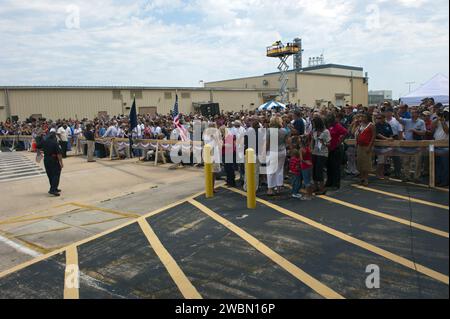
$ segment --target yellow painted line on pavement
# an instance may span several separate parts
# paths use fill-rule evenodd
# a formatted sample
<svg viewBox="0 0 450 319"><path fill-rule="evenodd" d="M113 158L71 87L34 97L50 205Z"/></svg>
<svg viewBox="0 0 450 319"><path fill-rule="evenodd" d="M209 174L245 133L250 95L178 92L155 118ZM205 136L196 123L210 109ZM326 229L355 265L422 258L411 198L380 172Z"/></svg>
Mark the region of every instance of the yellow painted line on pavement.
<svg viewBox="0 0 450 319"><path fill-rule="evenodd" d="M368 191L373 192L392 197L421 204L425 205L439 208L444 209L448 211L449 210L449 206L448 206L427 201L406 196L380 190L364 186L353 184L352 186L356 188Z"/></svg>
<svg viewBox="0 0 450 319"><path fill-rule="evenodd" d="M417 183L411 182L405 182L400 179L393 178L389 177L387 177L386 181L392 181L409 184L411 185L418 186L425 188L438 190L440 191L449 192L449 189L435 186L436 187L430 187L429 185ZM371 176L377 176L374 174L368 174Z"/></svg>
<svg viewBox="0 0 450 319"><path fill-rule="evenodd" d="M95 222L88 223L80 225L80 227L92 226L97 225L114 221L122 220L128 218L126 217L115 217L117 218L113 218L99 221Z"/></svg>
<svg viewBox="0 0 450 319"><path fill-rule="evenodd" d="M29 236L37 235L41 234L45 234L55 232L64 230L69 229L73 226L64 226L66 227L62 227L48 230L31 233L17 234L13 235L16 237L14 238L19 238Z"/></svg>
<svg viewBox="0 0 450 319"><path fill-rule="evenodd" d="M39 249L33 248L40 251L44 254L33 259L13 267L4 271L0 272L0 278L4 277L10 274L20 270L36 263L44 260L55 255L65 252L66 249L72 245L77 246L84 244L109 234L113 232L135 223L138 219L133 219L115 227L79 241L67 246L62 247L54 250L50 252L47 250L41 247ZM190 199L197 197L205 193L201 191L185 198L167 205L158 209L145 214L141 217L146 218L154 216L166 211L171 208L175 207L182 204L186 202ZM216 187L221 187L223 184L218 183ZM19 240L26 243L23 239ZM66 206L71 204L63 204ZM1 230L0 234L4 234ZM36 245L32 245L31 248Z"/></svg>
<svg viewBox="0 0 450 319"><path fill-rule="evenodd" d="M449 277L443 274L429 268L397 255L376 246L363 241L327 226L326 226L306 217L294 212L264 200L257 198L258 202L275 210L285 215L307 224L313 227L323 231L340 239L348 242L385 258L411 269L419 272L446 284L449 285ZM237 189L228 187L227 189L239 194L246 196L246 193Z"/></svg>
<svg viewBox="0 0 450 319"><path fill-rule="evenodd" d="M138 218L141 216L137 214L120 211L115 210L106 208L89 205L75 202L71 202L70 204L74 206L76 206L82 208L93 210L105 212L113 214L130 218Z"/></svg>
<svg viewBox="0 0 450 319"><path fill-rule="evenodd" d="M320 195L316 197L344 206L366 213L379 217L392 221L408 226L410 226L442 237L449 238L449 233L444 231L443 231L430 227L404 219L370 209L360 206L356 205L324 195Z"/></svg>
<svg viewBox="0 0 450 319"><path fill-rule="evenodd" d="M7 220L0 222L0 225L5 225L19 223L31 221L46 219L49 218L57 216L55 215L48 215L44 216L34 217L20 219L18 218Z"/></svg>
<svg viewBox="0 0 450 319"><path fill-rule="evenodd" d="M79 299L79 275L78 254L76 245L70 245L66 250L66 264L64 286L64 299Z"/></svg>
<svg viewBox="0 0 450 319"><path fill-rule="evenodd" d="M332 299L343 299L345 298L310 275L277 253L257 239L242 229L221 216L202 204L191 198L188 202L233 232L271 260L319 294L325 298Z"/></svg>
<svg viewBox="0 0 450 319"><path fill-rule="evenodd" d="M26 247L33 250L38 252L42 254L46 254L49 253L49 249L47 249L45 248L30 242L22 238L16 237L10 233L5 231L0 230L0 235L12 241L17 241L24 245Z"/></svg>
<svg viewBox="0 0 450 319"><path fill-rule="evenodd" d="M199 293L170 254L163 245L149 224L144 218L140 218L138 222L142 230L150 244L153 249L163 264L182 294L186 299L203 299Z"/></svg>
<svg viewBox="0 0 450 319"><path fill-rule="evenodd" d="M0 225L5 224L11 224L30 221L49 218L53 217L67 213L73 212L81 208L77 207L77 208L71 210L60 212L50 215L40 216L35 216L35 215L42 213L47 210L55 208L59 208L67 206L75 206L71 204L73 203L63 203L65 204L61 204L37 211L29 213L21 214L19 216L13 217L0 221ZM34 216L34 217L27 217L29 216Z"/></svg>

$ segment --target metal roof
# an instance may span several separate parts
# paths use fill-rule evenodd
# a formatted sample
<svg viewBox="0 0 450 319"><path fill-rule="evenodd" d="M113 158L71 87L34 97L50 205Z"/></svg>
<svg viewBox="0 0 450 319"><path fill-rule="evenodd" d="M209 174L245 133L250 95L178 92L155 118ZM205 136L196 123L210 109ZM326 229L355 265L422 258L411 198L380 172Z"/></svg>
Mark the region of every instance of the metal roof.
<svg viewBox="0 0 450 319"><path fill-rule="evenodd" d="M27 85L20 85L4 86L0 85L0 89L12 89L10 90L19 89L25 90L42 89L52 89L83 90L152 90L181 91L259 91L257 92L266 91L273 91L270 89L236 88L204 87L167 87L145 86L80 86L53 86Z"/></svg>

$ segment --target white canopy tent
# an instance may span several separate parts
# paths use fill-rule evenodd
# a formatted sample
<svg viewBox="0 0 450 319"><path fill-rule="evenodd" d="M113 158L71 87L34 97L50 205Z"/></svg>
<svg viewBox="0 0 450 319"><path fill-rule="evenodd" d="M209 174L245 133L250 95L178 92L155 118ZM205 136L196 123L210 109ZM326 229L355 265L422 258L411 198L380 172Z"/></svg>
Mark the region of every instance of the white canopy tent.
<svg viewBox="0 0 450 319"><path fill-rule="evenodd" d="M433 98L435 101L435 103L441 103L445 105L449 105L449 79L441 74L437 74L432 78L417 89L402 97L400 99L402 103L407 104L411 106L416 106L421 104L423 99L428 98Z"/></svg>
<svg viewBox="0 0 450 319"><path fill-rule="evenodd" d="M266 103L265 103L258 107L259 112L260 111L276 109L286 109L286 105L283 104L275 101L270 101Z"/></svg>

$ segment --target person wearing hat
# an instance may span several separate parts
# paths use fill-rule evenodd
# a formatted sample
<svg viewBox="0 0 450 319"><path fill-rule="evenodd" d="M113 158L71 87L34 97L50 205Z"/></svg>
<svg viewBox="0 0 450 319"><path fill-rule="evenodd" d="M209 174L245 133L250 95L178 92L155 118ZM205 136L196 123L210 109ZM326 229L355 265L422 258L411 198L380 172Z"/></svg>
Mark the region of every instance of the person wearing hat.
<svg viewBox="0 0 450 319"><path fill-rule="evenodd" d="M48 193L54 196L60 196L61 189L58 189L60 179L61 171L63 167L62 150L60 146L57 141L56 132L50 132L43 142L42 147L44 154L44 164L45 168L49 181L50 185L50 189Z"/></svg>
<svg viewBox="0 0 450 319"><path fill-rule="evenodd" d="M436 164L435 166L436 170L435 174L436 178L436 185L440 187L444 187L449 185L449 167L448 148L442 148L444 149L436 148ZM449 107L447 106L441 111L437 113L438 118L433 122L433 128L434 134L433 136L435 140L449 140Z"/></svg>
<svg viewBox="0 0 450 319"><path fill-rule="evenodd" d="M426 130L426 134L424 137L425 140L432 140L433 138L433 130L432 126L433 122L431 119L432 112L426 110L422 112L422 116L421 117L425 123Z"/></svg>

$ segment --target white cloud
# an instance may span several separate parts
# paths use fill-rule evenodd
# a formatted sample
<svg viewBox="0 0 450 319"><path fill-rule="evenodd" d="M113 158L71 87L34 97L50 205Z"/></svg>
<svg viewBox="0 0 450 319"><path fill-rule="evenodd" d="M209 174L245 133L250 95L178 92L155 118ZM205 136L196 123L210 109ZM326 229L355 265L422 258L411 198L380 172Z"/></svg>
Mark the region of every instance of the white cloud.
<svg viewBox="0 0 450 319"><path fill-rule="evenodd" d="M297 36L303 37L306 58L324 51L327 62L362 66L369 72L371 88L393 89L398 95L404 88L404 82L411 79L421 83L437 72L448 74L448 1L442 0L433 2L433 7L427 5L427 0L398 0L394 1L378 0L364 2L353 0L240 0L182 0L164 1L160 0L122 1L109 0L91 1L86 0L58 1L42 0L36 1L4 0L0 10L0 35L3 47L0 53L0 84L123 84L150 85L197 85L200 79L207 81L276 71L277 60L265 58L265 47L279 39L290 41ZM66 29L67 5L77 5L80 9L80 29ZM377 9L380 17L378 25L366 23L373 10L366 10L370 4Z"/></svg>

